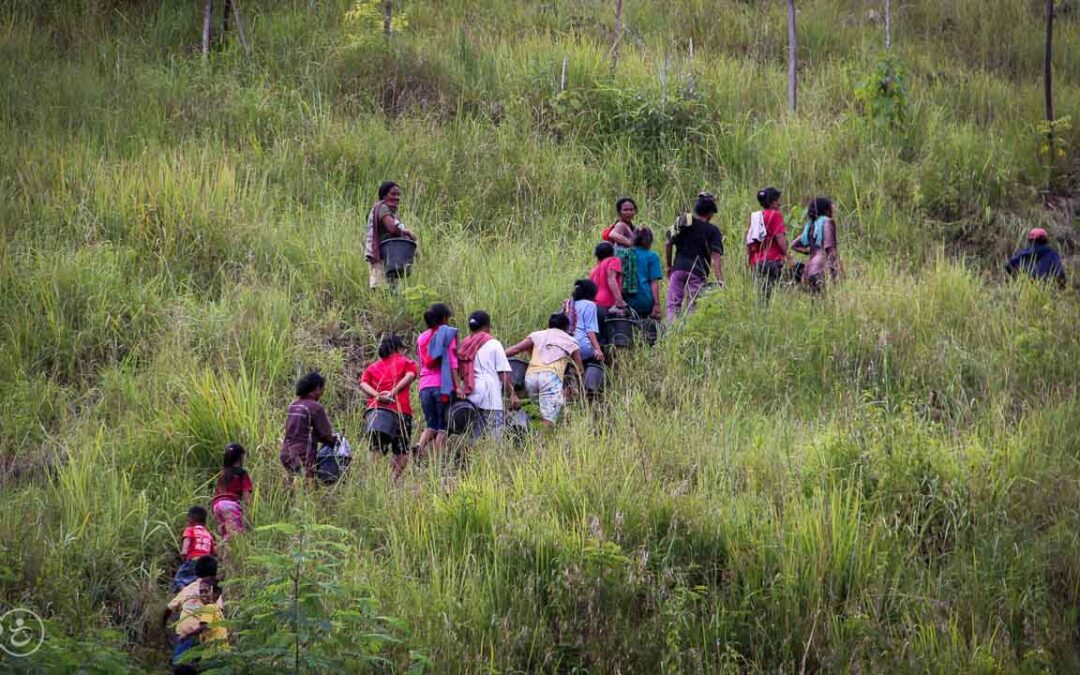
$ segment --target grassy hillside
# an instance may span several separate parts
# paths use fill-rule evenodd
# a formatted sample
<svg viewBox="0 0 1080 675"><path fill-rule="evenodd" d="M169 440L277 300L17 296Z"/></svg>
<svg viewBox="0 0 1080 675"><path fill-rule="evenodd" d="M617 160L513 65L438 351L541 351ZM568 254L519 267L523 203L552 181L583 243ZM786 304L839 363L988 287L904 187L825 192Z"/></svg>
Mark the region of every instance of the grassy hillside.
<svg viewBox="0 0 1080 675"><path fill-rule="evenodd" d="M0 7L0 449L0 606L31 607L48 620L48 640L31 659L0 658L4 670L161 670L167 658L157 625L187 507L208 501L223 444L237 440L252 450L253 523L278 527L245 536L222 566L243 669L271 673L295 664L283 618L259 617L288 599L276 583L297 560L323 600L305 606L302 649L312 671L369 669L487 672L1075 672L1080 666L1080 377L1080 301L1075 293L1003 280L999 265L1032 225L1045 225L1069 253L1080 240L1071 197L1080 186L1080 120L1063 129L1053 172L1041 150L1042 3L1032 0L919 0L894 4L893 59L905 72L905 118L890 124L855 94L878 73L884 39L876 1L799 0L801 83L798 114L785 113L786 12L781 1L626 0L622 62L610 68L611 1L403 0L388 41L373 2L282 0L243 3L253 55L229 38L205 60L198 55L198 2L16 0ZM462 467L421 466L393 485L384 465L357 468L334 490L289 496L277 458L284 412L297 374L318 367L331 381L325 401L336 426L359 440L363 402L354 380L385 330L415 336L423 307L438 298L458 313L487 308L504 343L535 330L589 268L591 248L621 193L637 198L644 223L663 228L701 188L719 195L729 285L656 347L627 357L603 403L573 407L556 435L516 448L480 443ZM754 295L739 244L757 187L781 187L789 220L816 193L834 197L849 279L818 302L784 291L765 309ZM361 232L379 180L401 181L404 218L422 237L422 260L400 294L369 292ZM1055 74L1059 115L1080 111L1080 6L1066 0L1057 22Z"/></svg>

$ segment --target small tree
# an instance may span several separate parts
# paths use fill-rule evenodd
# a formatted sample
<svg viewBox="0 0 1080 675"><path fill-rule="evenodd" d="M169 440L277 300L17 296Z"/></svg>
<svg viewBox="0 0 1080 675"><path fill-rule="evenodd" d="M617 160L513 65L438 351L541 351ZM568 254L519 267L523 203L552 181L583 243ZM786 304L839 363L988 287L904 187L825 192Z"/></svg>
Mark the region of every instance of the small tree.
<svg viewBox="0 0 1080 675"><path fill-rule="evenodd" d="M379 615L377 600L369 593L346 587L341 583L342 557L347 551L351 536L347 531L329 525L279 523L256 528L253 534L259 537L258 552L248 559L256 565L252 575L229 583L226 592L229 606L235 606L235 617L229 623L236 638L235 649L220 653L201 646L192 651L192 657L200 658L217 673L252 672L348 672L361 665L370 668L391 666L382 653L386 646L398 641L385 632L392 627L389 620ZM414 665L423 657L413 654Z"/></svg>
<svg viewBox="0 0 1080 675"><path fill-rule="evenodd" d="M795 0L787 0L788 30L788 38L789 42L788 51L788 108L789 112L795 112L797 105L797 80L798 58Z"/></svg>

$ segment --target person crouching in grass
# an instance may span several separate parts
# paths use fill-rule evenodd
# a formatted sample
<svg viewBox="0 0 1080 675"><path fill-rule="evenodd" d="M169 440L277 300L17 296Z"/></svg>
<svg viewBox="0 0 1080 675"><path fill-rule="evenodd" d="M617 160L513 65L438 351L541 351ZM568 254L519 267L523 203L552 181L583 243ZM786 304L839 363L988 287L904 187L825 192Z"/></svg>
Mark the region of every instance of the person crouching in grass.
<svg viewBox="0 0 1080 675"><path fill-rule="evenodd" d="M550 315L547 329L531 333L526 339L506 350L508 357L527 351L532 352L525 379L525 387L531 399L538 400L543 424L548 431L557 421L565 402L564 385L567 365L572 361L579 377L583 374L584 369L577 340L569 333L570 325L569 317L562 313Z"/></svg>
<svg viewBox="0 0 1080 675"><path fill-rule="evenodd" d="M368 396L367 409L387 409L397 414L399 421L399 433L390 446L371 446L371 457L373 465L380 453L385 455L388 451L392 452L392 474L395 479L401 476L408 463L408 453L413 427L413 413L410 400L410 387L419 374L418 364L404 355L405 344L397 334L389 334L382 339L378 351L378 360L368 366L360 377L360 389Z"/></svg>
<svg viewBox="0 0 1080 675"><path fill-rule="evenodd" d="M194 506L189 509L187 526L183 531L181 538L180 550L181 564L177 571L171 586L171 592L177 592L182 588L192 583L196 578L196 561L202 557L216 554L216 543L213 535L206 526L207 510L201 506Z"/></svg>
<svg viewBox="0 0 1080 675"><path fill-rule="evenodd" d="M339 440L335 435L330 421L325 409L319 401L325 391L325 378L317 372L313 371L302 377L296 384L296 399L288 406L285 427L285 431L280 454L280 460L286 471L286 487L292 487L295 475L302 472L309 481L314 477L319 443L332 447L337 447Z"/></svg>

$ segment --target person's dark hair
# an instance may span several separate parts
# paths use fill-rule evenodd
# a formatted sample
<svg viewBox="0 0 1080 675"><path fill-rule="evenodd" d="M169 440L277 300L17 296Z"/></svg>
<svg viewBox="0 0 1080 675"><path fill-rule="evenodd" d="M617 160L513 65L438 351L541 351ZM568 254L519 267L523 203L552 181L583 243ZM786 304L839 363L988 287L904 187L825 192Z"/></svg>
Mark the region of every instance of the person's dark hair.
<svg viewBox="0 0 1080 675"><path fill-rule="evenodd" d="M296 394L298 398L304 398L318 389L325 386L325 379L321 374L316 371L312 371L299 379L296 385Z"/></svg>
<svg viewBox="0 0 1080 675"><path fill-rule="evenodd" d="M818 197L811 200L808 204L806 215L806 221L816 221L818 217L828 214L832 207L832 201L826 197Z"/></svg>
<svg viewBox="0 0 1080 675"><path fill-rule="evenodd" d="M695 214L699 216L705 216L718 213L718 209L714 196L707 192L703 192L698 195L693 209Z"/></svg>
<svg viewBox="0 0 1080 675"><path fill-rule="evenodd" d="M194 571L197 578L205 578L216 577L218 572L218 562L216 557L212 555L198 557L195 562Z"/></svg>
<svg viewBox="0 0 1080 675"><path fill-rule="evenodd" d="M428 310L424 313L424 320L427 327L433 329L441 325L447 321L452 314L451 308L445 304L441 303L435 303L430 306Z"/></svg>
<svg viewBox="0 0 1080 675"><path fill-rule="evenodd" d="M207 512L205 508L201 506L192 506L188 512L188 520L196 523L205 525L207 518Z"/></svg>
<svg viewBox="0 0 1080 675"><path fill-rule="evenodd" d="M615 252L613 245L608 242L602 242L597 244L594 250L594 254L598 261L613 257Z"/></svg>
<svg viewBox="0 0 1080 675"><path fill-rule="evenodd" d="M226 446L223 461L223 469L217 483L219 489L227 488L230 482L238 478L242 478L246 474L246 470L242 467L235 465L242 461L246 453L246 451L240 443L231 443Z"/></svg>
<svg viewBox="0 0 1080 675"><path fill-rule="evenodd" d="M378 190L378 197L380 200L385 199L391 190L396 187L400 187L398 183L394 181L384 181L379 185Z"/></svg>
<svg viewBox="0 0 1080 675"><path fill-rule="evenodd" d="M781 196L781 192L777 189L773 187L767 187L758 191L757 196L758 203L762 208L766 208L776 202Z"/></svg>
<svg viewBox="0 0 1080 675"><path fill-rule="evenodd" d="M574 282L572 297L573 301L584 300L594 301L598 291L597 285L591 279L579 279Z"/></svg>
<svg viewBox="0 0 1080 675"><path fill-rule="evenodd" d="M468 326L472 332L478 332L486 328L489 328L491 324L491 318L487 311L482 310L478 310L469 315L468 322Z"/></svg>
<svg viewBox="0 0 1080 675"><path fill-rule="evenodd" d="M389 333L384 336L380 342L378 350L378 357L384 359L398 352L404 348L404 342L400 336L394 333Z"/></svg>
<svg viewBox="0 0 1080 675"><path fill-rule="evenodd" d="M634 247L645 249L650 249L654 241L654 236L651 230L647 227L642 227L636 230L633 240Z"/></svg>
<svg viewBox="0 0 1080 675"><path fill-rule="evenodd" d="M568 331L570 324L569 316L561 312L550 315L548 323L548 328L552 328L561 330Z"/></svg>
<svg viewBox="0 0 1080 675"><path fill-rule="evenodd" d="M632 198L623 196L619 198L615 203L615 209L617 214L621 213L622 206L626 203L631 203L634 207L636 211L638 207L636 203Z"/></svg>

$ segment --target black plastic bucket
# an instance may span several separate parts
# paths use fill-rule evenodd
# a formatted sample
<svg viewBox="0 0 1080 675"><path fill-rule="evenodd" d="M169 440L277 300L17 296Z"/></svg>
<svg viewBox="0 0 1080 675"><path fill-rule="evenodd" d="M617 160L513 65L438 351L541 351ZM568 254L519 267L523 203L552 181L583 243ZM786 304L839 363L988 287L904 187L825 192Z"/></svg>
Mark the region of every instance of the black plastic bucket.
<svg viewBox="0 0 1080 675"><path fill-rule="evenodd" d="M647 345L652 346L657 342L660 328L660 322L650 317L646 317L637 321L637 327L640 337Z"/></svg>
<svg viewBox="0 0 1080 675"><path fill-rule="evenodd" d="M320 483L327 485L335 483L340 479L351 463L351 457L338 455L333 447L324 446L318 451L315 468L315 474Z"/></svg>
<svg viewBox="0 0 1080 675"><path fill-rule="evenodd" d="M618 347L630 347L633 343L633 333L635 321L628 317L609 316L605 321L605 332L608 344Z"/></svg>
<svg viewBox="0 0 1080 675"><path fill-rule="evenodd" d="M390 444L401 435L402 421L398 413L391 410L380 408L368 409L365 415L365 428L373 443L379 445Z"/></svg>
<svg viewBox="0 0 1080 675"><path fill-rule="evenodd" d="M448 411L447 428L448 433L456 435L472 433L479 415L479 411L475 405L467 400L462 399L454 402L450 407Z"/></svg>
<svg viewBox="0 0 1080 675"><path fill-rule="evenodd" d="M513 386L516 392L521 393L525 390L525 378L528 367L528 363L523 360L512 357L509 361L511 372Z"/></svg>
<svg viewBox="0 0 1080 675"><path fill-rule="evenodd" d="M387 276L395 278L407 275L414 261L416 252L416 244L413 240L406 238L391 238L380 242L380 253Z"/></svg>
<svg viewBox="0 0 1080 675"><path fill-rule="evenodd" d="M606 370L601 364L593 362L586 365L584 375L584 388L587 395L596 396L603 392L606 379Z"/></svg>

